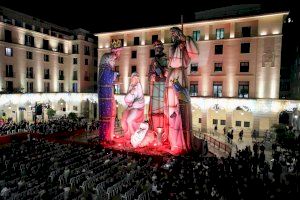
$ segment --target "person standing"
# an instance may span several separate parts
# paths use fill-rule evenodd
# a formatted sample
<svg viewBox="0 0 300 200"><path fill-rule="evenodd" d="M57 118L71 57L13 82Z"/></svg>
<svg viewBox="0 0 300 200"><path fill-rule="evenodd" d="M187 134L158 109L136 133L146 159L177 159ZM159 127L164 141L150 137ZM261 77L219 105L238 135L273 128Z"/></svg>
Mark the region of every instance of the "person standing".
<svg viewBox="0 0 300 200"><path fill-rule="evenodd" d="M111 53L105 53L100 60L100 64L98 68L98 89L99 123L99 141L113 141L114 125L116 112L116 108L114 94L114 88L113 83L119 73L113 71L116 61L120 56L122 44L120 40L114 40L111 44Z"/></svg>
<svg viewBox="0 0 300 200"><path fill-rule="evenodd" d="M156 132L158 127L163 128L164 124L164 99L165 85L166 79L165 74L167 69L168 61L166 54L163 52L164 48L164 47L163 43L159 40L158 40L153 43L155 54L154 58L153 58L150 66L148 75L150 79L150 94L149 113L148 111L150 129ZM167 139L167 135L163 133L162 134L162 138L161 143L165 142Z"/></svg>
<svg viewBox="0 0 300 200"><path fill-rule="evenodd" d="M243 135L243 128L239 133L239 141L242 141Z"/></svg>
<svg viewBox="0 0 300 200"><path fill-rule="evenodd" d="M190 63L191 59L198 57L198 49L196 44L191 37L185 36L180 28L176 27L172 27L170 30L171 34L171 38L173 43L170 48L169 53L169 60L168 69L166 73L165 106L164 105L166 119L164 128L171 146L171 150L174 154L178 154L182 152L189 151L191 148L191 131L192 127L191 112L191 106L187 80L186 71Z"/></svg>

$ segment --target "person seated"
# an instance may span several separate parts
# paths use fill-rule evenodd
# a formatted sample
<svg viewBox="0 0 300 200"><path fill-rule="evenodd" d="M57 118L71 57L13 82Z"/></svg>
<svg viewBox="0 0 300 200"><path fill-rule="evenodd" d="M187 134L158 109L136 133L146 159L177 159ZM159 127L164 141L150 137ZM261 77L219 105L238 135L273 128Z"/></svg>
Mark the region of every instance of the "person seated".
<svg viewBox="0 0 300 200"><path fill-rule="evenodd" d="M140 82L138 73L134 72L131 76L130 84L128 92L124 99L127 106L128 106L124 112L123 113L122 120L121 122L124 133L124 135L126 139L130 139L132 135L133 134L138 130L140 125L144 120L144 110L145 102L143 92L143 90Z"/></svg>

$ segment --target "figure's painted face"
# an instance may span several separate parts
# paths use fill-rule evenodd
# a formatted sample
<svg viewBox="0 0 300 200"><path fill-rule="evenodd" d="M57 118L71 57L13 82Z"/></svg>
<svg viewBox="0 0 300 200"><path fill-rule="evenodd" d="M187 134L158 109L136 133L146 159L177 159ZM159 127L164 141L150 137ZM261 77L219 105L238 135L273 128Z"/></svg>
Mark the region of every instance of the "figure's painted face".
<svg viewBox="0 0 300 200"><path fill-rule="evenodd" d="M133 76L132 78L131 76L131 83L129 84L134 85L135 85L139 82L139 78L137 76Z"/></svg>
<svg viewBox="0 0 300 200"><path fill-rule="evenodd" d="M116 57L116 59L119 59L121 54L121 50L117 50L115 53Z"/></svg>

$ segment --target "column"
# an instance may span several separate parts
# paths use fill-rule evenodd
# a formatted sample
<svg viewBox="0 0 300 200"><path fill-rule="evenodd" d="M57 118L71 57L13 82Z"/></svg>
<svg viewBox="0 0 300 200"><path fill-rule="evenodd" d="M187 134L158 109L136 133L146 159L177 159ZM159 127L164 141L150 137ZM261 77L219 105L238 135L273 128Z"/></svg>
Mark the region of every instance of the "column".
<svg viewBox="0 0 300 200"><path fill-rule="evenodd" d="M235 24L236 23L232 22L230 24L230 38L235 38Z"/></svg>
<svg viewBox="0 0 300 200"><path fill-rule="evenodd" d="M205 37L204 35L204 40L209 40L209 33L210 35L209 31L210 33L209 29L210 29L209 25L206 25L204 29Z"/></svg>
<svg viewBox="0 0 300 200"><path fill-rule="evenodd" d="M124 45L124 47L127 46L127 36L128 38L127 34L124 34L123 38L124 37L123 47Z"/></svg>
<svg viewBox="0 0 300 200"><path fill-rule="evenodd" d="M165 41L165 30L161 30L161 39L160 39L163 44Z"/></svg>
<svg viewBox="0 0 300 200"><path fill-rule="evenodd" d="M207 110L203 110L201 117L201 132L206 133L207 133L207 113L208 111Z"/></svg>

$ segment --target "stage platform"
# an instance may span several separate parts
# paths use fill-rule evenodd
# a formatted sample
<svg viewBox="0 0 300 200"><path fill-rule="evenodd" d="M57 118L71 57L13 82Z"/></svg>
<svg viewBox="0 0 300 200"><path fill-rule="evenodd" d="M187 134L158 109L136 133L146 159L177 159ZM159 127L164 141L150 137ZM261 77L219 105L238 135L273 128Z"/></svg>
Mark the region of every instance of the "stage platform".
<svg viewBox="0 0 300 200"><path fill-rule="evenodd" d="M170 150L170 146L166 144L164 145L158 146L156 142L153 143L146 147L139 148L134 148L131 144L129 140L127 140L123 137L118 137L119 133L118 129L116 135L117 135L112 142L99 142L98 137L98 131L88 132L83 132L85 133L75 135L66 139L68 141L72 143L84 144L97 145L99 144L105 148L117 150L117 151L128 152L136 153L146 155L165 156L172 155L176 155L175 153Z"/></svg>

